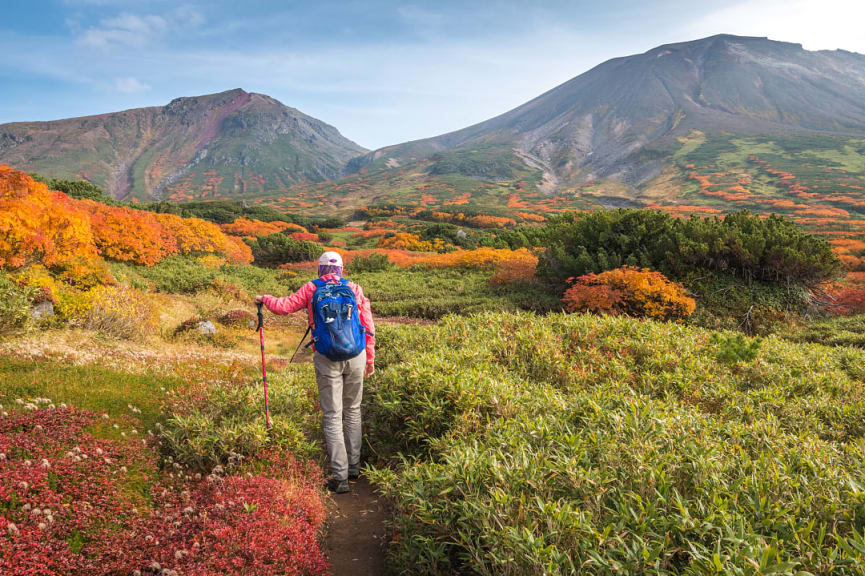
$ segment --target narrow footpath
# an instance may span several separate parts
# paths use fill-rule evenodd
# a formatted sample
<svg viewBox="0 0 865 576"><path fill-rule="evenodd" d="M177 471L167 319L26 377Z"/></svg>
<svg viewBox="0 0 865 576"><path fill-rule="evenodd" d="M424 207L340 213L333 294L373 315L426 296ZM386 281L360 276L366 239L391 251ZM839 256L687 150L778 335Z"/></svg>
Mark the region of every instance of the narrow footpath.
<svg viewBox="0 0 865 576"><path fill-rule="evenodd" d="M347 494L332 495L334 506L329 512L328 531L325 543L325 548L331 567L331 573L335 576L377 576L384 573L384 560L387 543L387 532L385 523L388 518L387 510L372 486L364 477L351 482L351 491Z"/></svg>

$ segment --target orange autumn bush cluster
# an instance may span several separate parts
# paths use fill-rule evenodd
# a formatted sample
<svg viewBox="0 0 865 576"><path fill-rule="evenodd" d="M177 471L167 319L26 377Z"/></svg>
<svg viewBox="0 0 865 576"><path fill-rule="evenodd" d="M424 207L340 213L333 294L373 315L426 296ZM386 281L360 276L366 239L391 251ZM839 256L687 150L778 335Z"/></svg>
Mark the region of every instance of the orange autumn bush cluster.
<svg viewBox="0 0 865 576"><path fill-rule="evenodd" d="M500 262L496 267L496 273L489 280L490 286L498 286L508 284L526 283L534 281L537 264L537 258L532 255L532 257L518 257Z"/></svg>
<svg viewBox="0 0 865 576"><path fill-rule="evenodd" d="M590 274L570 279L572 285L564 292L563 303L569 312L587 311L615 315L622 314L666 320L683 318L691 315L697 306L695 300L689 297L681 285L671 281L659 272L627 266L603 272L599 274Z"/></svg>
<svg viewBox="0 0 865 576"><path fill-rule="evenodd" d="M359 257L367 257L372 254L384 254L392 264L402 268L409 268L415 266L433 268L470 268L502 270L507 267L521 270L520 274L525 275L528 270L534 271L538 261L537 256L526 248L521 248L517 250L499 249L485 247L472 250L456 250L444 253L427 253L393 249L338 250L346 266L350 267L352 260ZM315 265L314 261L283 264L280 269L296 270L313 269Z"/></svg>
<svg viewBox="0 0 865 576"><path fill-rule="evenodd" d="M95 260L97 255L88 215L63 193L49 190L45 184L36 182L26 173L14 170L6 166L0 166L0 268L18 268L35 264L56 268L67 268L85 265Z"/></svg>
<svg viewBox="0 0 865 576"><path fill-rule="evenodd" d="M106 258L151 266L169 255L196 253L223 253L230 262L247 264L252 262L251 249L238 237L227 236L217 225L198 218L184 218L171 214L160 214L123 207L110 206L90 200L82 200L78 203L89 215L95 243L100 253Z"/></svg>
<svg viewBox="0 0 865 576"><path fill-rule="evenodd" d="M302 232L294 232L288 235L298 241L319 242L319 237L316 233Z"/></svg>
<svg viewBox="0 0 865 576"><path fill-rule="evenodd" d="M524 247L517 250L509 250L505 248L477 248L473 250L456 250L439 254L422 254L411 258L412 266L425 266L429 268L491 268L496 269L506 265L516 265L520 263L525 267L537 267L538 257ZM389 260L398 266L403 266L400 256L388 254Z"/></svg>
<svg viewBox="0 0 865 576"><path fill-rule="evenodd" d="M446 244L443 240L437 238L433 241L421 240L419 236L415 234L406 232L397 232L381 237L377 244L378 248L424 252L433 252L447 249L450 245Z"/></svg>
<svg viewBox="0 0 865 576"><path fill-rule="evenodd" d="M448 212L434 211L430 213L430 218L434 221L465 225L480 228L491 228L512 227L516 225L516 221L511 218L486 215L467 215L461 212L455 214Z"/></svg>
<svg viewBox="0 0 865 576"><path fill-rule="evenodd" d="M73 200L61 192L52 191L23 172L0 165L0 267L11 268L39 265L55 269L84 271L96 267L100 255L107 258L147 265L152 265L169 255L181 253L221 253L234 263L251 263L251 250L240 238L227 236L216 225L197 218L183 218L170 214L159 214L123 207L112 206L89 200Z"/></svg>
<svg viewBox="0 0 865 576"><path fill-rule="evenodd" d="M259 236L266 236L272 234L281 232L289 228L298 232L306 232L306 229L298 225L280 221L264 222L259 220L240 217L233 222L220 225L221 231L228 235L243 237L254 239Z"/></svg>

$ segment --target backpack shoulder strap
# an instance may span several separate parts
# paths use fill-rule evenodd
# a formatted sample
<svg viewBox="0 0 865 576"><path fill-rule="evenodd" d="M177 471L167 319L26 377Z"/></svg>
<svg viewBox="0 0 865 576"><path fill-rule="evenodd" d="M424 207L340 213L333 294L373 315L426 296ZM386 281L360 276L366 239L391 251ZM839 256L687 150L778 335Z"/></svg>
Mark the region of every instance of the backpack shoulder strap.
<svg viewBox="0 0 865 576"><path fill-rule="evenodd" d="M312 280L312 282L316 287L317 288L321 288L326 285L326 284L327 283L319 278L317 279Z"/></svg>

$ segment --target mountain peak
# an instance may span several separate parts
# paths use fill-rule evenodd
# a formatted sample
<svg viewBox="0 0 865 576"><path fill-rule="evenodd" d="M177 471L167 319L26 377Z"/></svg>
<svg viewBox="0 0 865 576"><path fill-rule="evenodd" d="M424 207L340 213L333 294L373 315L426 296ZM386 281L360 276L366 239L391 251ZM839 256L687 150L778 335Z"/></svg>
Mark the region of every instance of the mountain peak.
<svg viewBox="0 0 865 576"><path fill-rule="evenodd" d="M88 179L117 198L145 200L166 198L178 200L226 198L340 177L344 164L366 150L342 136L337 129L267 96L237 88L212 94L175 98L165 106L136 109L76 119L0 125L0 162L55 177ZM71 156L77 159L74 164L63 159Z"/></svg>
<svg viewBox="0 0 865 576"><path fill-rule="evenodd" d="M641 54L611 59L518 107L492 119L452 133L382 149L351 162L352 171L367 165L400 166L450 150L469 151L494 146L543 171L548 182L576 184L611 178L635 187L658 175L662 163L649 161L643 151L667 146L693 130L747 134L799 133L818 132L865 135L865 58L844 53L806 51L801 45L761 38L719 34L705 38L660 46Z"/></svg>

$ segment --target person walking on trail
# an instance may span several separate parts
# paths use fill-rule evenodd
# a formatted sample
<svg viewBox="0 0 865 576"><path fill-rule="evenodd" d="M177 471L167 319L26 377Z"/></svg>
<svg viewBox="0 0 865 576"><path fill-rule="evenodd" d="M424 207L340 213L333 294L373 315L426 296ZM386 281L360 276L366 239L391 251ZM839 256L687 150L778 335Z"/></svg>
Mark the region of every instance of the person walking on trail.
<svg viewBox="0 0 865 576"><path fill-rule="evenodd" d="M328 488L337 493L349 492L348 479L358 479L361 443L361 403L364 379L374 373L375 344L374 323L369 301L364 295L360 286L342 278L343 264L341 256L335 252L324 252L318 260L318 279L307 283L293 294L283 297L260 295L255 298L256 304L263 303L271 312L281 315L293 313L306 308L313 336L314 364L330 471Z"/></svg>

